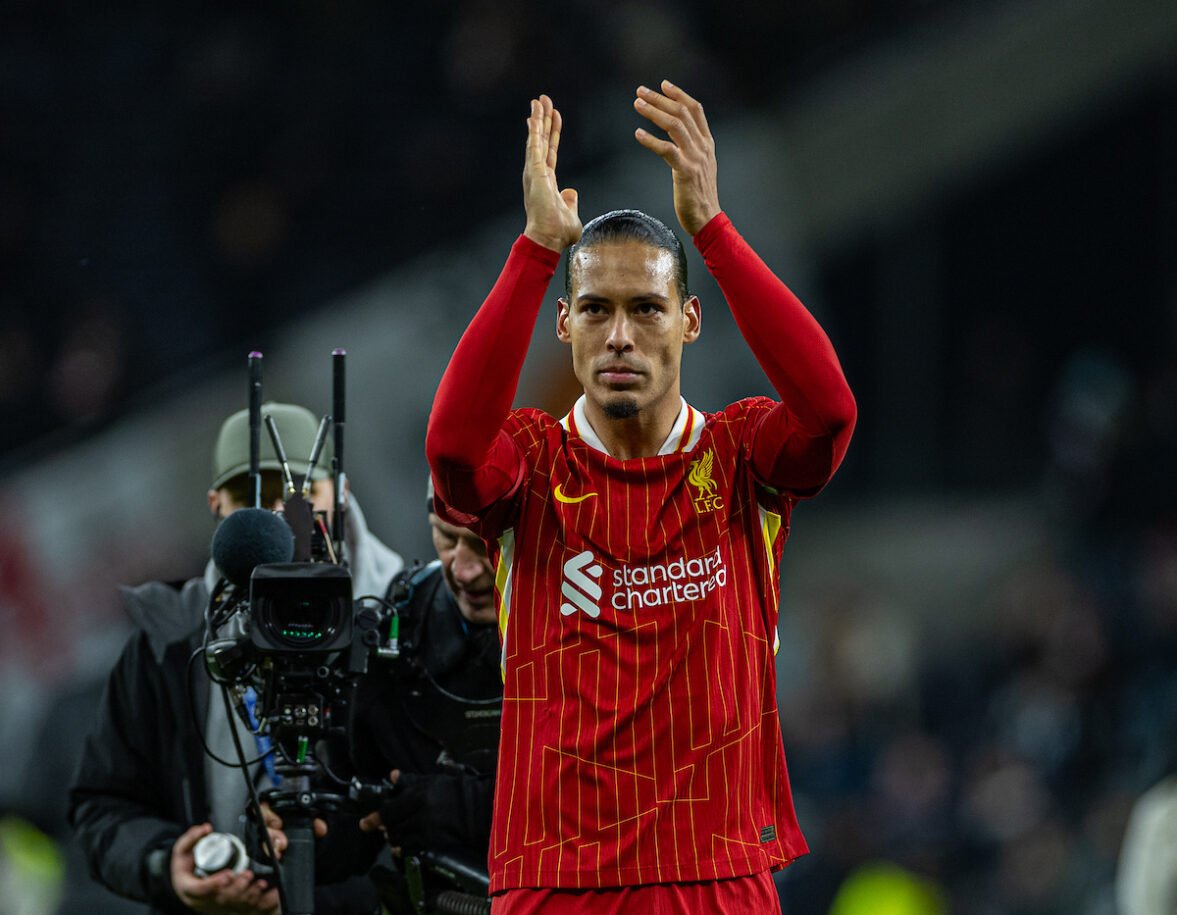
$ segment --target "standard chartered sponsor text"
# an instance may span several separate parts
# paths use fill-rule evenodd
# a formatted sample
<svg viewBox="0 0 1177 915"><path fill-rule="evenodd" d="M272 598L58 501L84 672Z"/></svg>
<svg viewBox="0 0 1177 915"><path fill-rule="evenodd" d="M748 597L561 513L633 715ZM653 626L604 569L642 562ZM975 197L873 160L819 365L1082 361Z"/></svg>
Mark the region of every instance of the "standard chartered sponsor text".
<svg viewBox="0 0 1177 915"><path fill-rule="evenodd" d="M726 586L727 571L718 546L713 552L699 558L680 557L665 563L633 567L623 566L612 571L614 592L611 598L612 607L618 611L657 607L668 603L700 600L716 588Z"/></svg>

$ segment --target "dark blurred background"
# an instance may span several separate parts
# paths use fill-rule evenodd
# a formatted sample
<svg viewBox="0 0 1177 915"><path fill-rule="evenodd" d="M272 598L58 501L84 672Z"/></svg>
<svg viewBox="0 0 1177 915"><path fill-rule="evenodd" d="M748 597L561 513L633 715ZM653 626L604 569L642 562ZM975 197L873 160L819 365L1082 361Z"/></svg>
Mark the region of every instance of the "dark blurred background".
<svg viewBox="0 0 1177 915"><path fill-rule="evenodd" d="M16 748L57 696L102 675L125 630L115 585L198 573L212 526L202 508L212 436L221 417L245 405L244 353L267 352L267 394L327 410L330 348L344 345L354 363L352 477L376 533L410 557L427 557L421 448L430 395L453 344L522 224L518 182L528 98L547 91L566 116L559 171L588 214L632 204L673 219L665 169L634 146L633 87L669 76L705 102L719 149L722 200L738 227L823 319L858 397L861 421L845 467L821 499L798 510L785 570L780 677L784 733L803 824L815 851L781 879L787 912L1112 913L1118 849L1135 798L1175 766L1177 683L1177 4L1102 0L839 0L817 4L447 2L411 5L355 2L113 4L7 3L0 10L0 492L0 617L11 637L0 651L9 703L0 732ZM688 357L687 396L709 410L764 383L712 294L704 343ZM535 351L519 400L567 410L565 353ZM60 839L60 798L22 799L9 775L4 805ZM31 876L13 877L33 913L52 911L60 889Z"/></svg>

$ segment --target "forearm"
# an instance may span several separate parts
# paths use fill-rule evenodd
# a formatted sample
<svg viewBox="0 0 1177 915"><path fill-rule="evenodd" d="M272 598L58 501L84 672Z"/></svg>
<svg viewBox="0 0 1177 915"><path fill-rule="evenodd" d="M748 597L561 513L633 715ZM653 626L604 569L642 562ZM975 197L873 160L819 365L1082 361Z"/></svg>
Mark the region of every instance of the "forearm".
<svg viewBox="0 0 1177 915"><path fill-rule="evenodd" d="M518 457L514 444L501 433L515 395L530 339L544 296L560 255L521 236L513 245L510 256L492 290L463 335L438 386L427 431L426 452L438 491L447 503L464 510L480 509L507 492L514 486Z"/></svg>
<svg viewBox="0 0 1177 915"><path fill-rule="evenodd" d="M165 853L162 867L149 868L151 854L158 849L168 849L183 830L179 824L149 814L136 806L101 797L90 797L79 800L72 816L76 840L86 859L92 876L116 894L150 903L158 909L184 911L171 886Z"/></svg>
<svg viewBox="0 0 1177 915"><path fill-rule="evenodd" d="M834 471L844 456L856 419L856 404L828 336L802 303L745 242L724 214L718 215L696 235L694 241L727 300L740 331L781 399L780 415L770 421L782 443L788 437L795 452L805 451L815 466L798 470L803 484L819 485ZM761 454L760 461L764 475L779 478L782 460L780 455Z"/></svg>

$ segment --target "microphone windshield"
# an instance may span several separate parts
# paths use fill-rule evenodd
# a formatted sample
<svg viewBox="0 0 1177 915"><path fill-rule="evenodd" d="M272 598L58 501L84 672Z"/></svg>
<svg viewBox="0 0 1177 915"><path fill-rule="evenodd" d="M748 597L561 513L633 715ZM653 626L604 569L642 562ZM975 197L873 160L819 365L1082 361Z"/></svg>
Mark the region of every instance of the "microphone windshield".
<svg viewBox="0 0 1177 915"><path fill-rule="evenodd" d="M247 586L254 568L261 564L290 562L294 553L294 535L282 517L265 509L247 508L235 511L222 521L212 537L211 556L216 566L231 583L240 587Z"/></svg>

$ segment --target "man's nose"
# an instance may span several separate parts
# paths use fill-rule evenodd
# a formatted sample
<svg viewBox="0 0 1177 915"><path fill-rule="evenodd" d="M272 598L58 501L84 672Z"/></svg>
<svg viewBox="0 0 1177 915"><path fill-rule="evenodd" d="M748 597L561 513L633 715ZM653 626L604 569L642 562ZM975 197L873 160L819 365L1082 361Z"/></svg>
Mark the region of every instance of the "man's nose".
<svg viewBox="0 0 1177 915"><path fill-rule="evenodd" d="M480 554L468 545L460 542L456 547L452 567L453 575L458 580L464 583L472 582L481 576L485 570L485 565Z"/></svg>
<svg viewBox="0 0 1177 915"><path fill-rule="evenodd" d="M620 312L612 318L607 339L607 346L610 351L618 353L628 352L633 349L633 342L629 318L625 312Z"/></svg>

